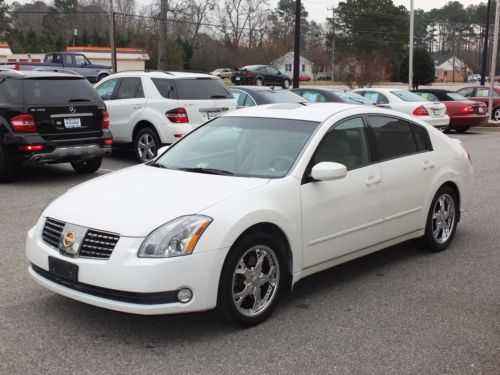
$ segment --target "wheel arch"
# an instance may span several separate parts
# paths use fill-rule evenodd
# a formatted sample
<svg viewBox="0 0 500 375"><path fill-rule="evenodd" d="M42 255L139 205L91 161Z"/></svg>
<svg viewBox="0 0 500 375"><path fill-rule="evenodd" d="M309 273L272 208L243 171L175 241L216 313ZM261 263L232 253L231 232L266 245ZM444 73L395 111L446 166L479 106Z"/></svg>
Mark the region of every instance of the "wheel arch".
<svg viewBox="0 0 500 375"><path fill-rule="evenodd" d="M132 136L132 142L133 144L138 133L138 132L145 128L149 128L153 130L156 134L161 144L161 138L158 131L154 125L150 121L146 120L141 120L136 123L136 124L133 129Z"/></svg>

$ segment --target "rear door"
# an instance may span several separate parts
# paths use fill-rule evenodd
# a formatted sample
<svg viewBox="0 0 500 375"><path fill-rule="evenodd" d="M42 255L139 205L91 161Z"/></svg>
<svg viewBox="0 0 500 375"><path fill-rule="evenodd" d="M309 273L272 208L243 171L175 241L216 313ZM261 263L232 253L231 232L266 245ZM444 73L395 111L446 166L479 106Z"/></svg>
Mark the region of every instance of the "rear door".
<svg viewBox="0 0 500 375"><path fill-rule="evenodd" d="M236 101L231 94L225 87L222 81L218 78L211 78L200 77L196 78L179 78L174 80L177 99L180 107L186 110L190 124L197 126L226 112L236 109Z"/></svg>
<svg viewBox="0 0 500 375"><path fill-rule="evenodd" d="M115 140L119 142L132 142L131 138L132 130L145 107L147 100L145 97L141 77L124 77L119 79L118 86L114 91L113 96L111 101L107 102L108 108L110 115L110 129Z"/></svg>
<svg viewBox="0 0 500 375"><path fill-rule="evenodd" d="M24 104L27 112L33 116L39 133L47 140L60 140L72 138L83 138L99 136L102 134L102 119L105 108L104 104L88 81L79 77L49 78L23 79Z"/></svg>

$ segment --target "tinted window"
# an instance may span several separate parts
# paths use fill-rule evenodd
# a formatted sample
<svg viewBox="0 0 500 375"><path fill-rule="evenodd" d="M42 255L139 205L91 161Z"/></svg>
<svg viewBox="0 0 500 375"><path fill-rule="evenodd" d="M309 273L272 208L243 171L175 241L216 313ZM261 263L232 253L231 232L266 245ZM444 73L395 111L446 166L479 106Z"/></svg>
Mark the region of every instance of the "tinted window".
<svg viewBox="0 0 500 375"><path fill-rule="evenodd" d="M239 90L230 90L231 93L234 98L236 99L237 105L239 107L245 106L245 101L248 95L244 92Z"/></svg>
<svg viewBox="0 0 500 375"><path fill-rule="evenodd" d="M439 100L433 93L425 92L421 92L417 93L419 96L428 101L439 101Z"/></svg>
<svg viewBox="0 0 500 375"><path fill-rule="evenodd" d="M256 104L254 100L251 96L247 94L245 99L244 106L255 106Z"/></svg>
<svg viewBox="0 0 500 375"><path fill-rule="evenodd" d="M223 83L220 79L213 79L200 78L196 79L175 79L175 87L177 90L177 99L196 100L219 99L231 99L232 97L225 87Z"/></svg>
<svg viewBox="0 0 500 375"><path fill-rule="evenodd" d="M268 90L259 92L260 96L264 99L266 103L297 103L306 101L302 97L294 93L287 90L279 90L275 91L271 90Z"/></svg>
<svg viewBox="0 0 500 375"><path fill-rule="evenodd" d="M362 92L361 92L363 97L370 101L373 104L387 104L390 102L389 101L386 96L380 93L371 91L364 91Z"/></svg>
<svg viewBox="0 0 500 375"><path fill-rule="evenodd" d="M22 85L21 80L9 78L0 78L0 103L7 103L22 104Z"/></svg>
<svg viewBox="0 0 500 375"><path fill-rule="evenodd" d="M104 100L111 100L116 85L119 79L115 78L117 79L111 79L100 84L96 89L100 97Z"/></svg>
<svg viewBox="0 0 500 375"><path fill-rule="evenodd" d="M85 57L82 55L74 55L75 59L75 64L78 65L86 65L87 62L86 61Z"/></svg>
<svg viewBox="0 0 500 375"><path fill-rule="evenodd" d="M430 150L427 139L428 138L427 134L427 130L423 127L419 125L415 124L411 124L411 128L413 132L415 139L417 145L418 151L423 151Z"/></svg>
<svg viewBox="0 0 500 375"><path fill-rule="evenodd" d="M317 92L309 91L304 91L301 96L307 100L307 101L314 102L326 102L326 98L321 94Z"/></svg>
<svg viewBox="0 0 500 375"><path fill-rule="evenodd" d="M167 79L153 78L151 79L162 97L166 98L175 98L175 92L172 80Z"/></svg>
<svg viewBox="0 0 500 375"><path fill-rule="evenodd" d="M457 93L465 97L469 97L473 96L473 94L474 88L465 88L458 90Z"/></svg>
<svg viewBox="0 0 500 375"><path fill-rule="evenodd" d="M293 165L301 151L319 124L316 122L285 119L230 117L221 117L195 130L171 147L157 162L165 167L173 169L190 169L194 172L202 173L204 169L223 170L227 174L238 176L274 178L285 176Z"/></svg>
<svg viewBox="0 0 500 375"><path fill-rule="evenodd" d="M418 152L417 151L417 147L410 127L410 123L396 118L377 116L369 116L369 125L373 132L375 141L378 158L382 160L394 158Z"/></svg>
<svg viewBox="0 0 500 375"><path fill-rule="evenodd" d="M489 89L487 88L477 88L476 90L475 97L489 97ZM498 95L494 90L493 95L494 97L498 97Z"/></svg>
<svg viewBox="0 0 500 375"><path fill-rule="evenodd" d="M65 55L64 59L65 61L65 65L72 65L73 63L72 59L72 55Z"/></svg>
<svg viewBox="0 0 500 375"><path fill-rule="evenodd" d="M414 93L408 91L402 90L394 90L390 92L400 99L406 102L420 102L425 101L422 97Z"/></svg>
<svg viewBox="0 0 500 375"><path fill-rule="evenodd" d="M92 85L85 79L70 79L66 78L62 79L23 79L24 103L30 105L44 105L68 103L74 101L80 101L101 102L99 96Z"/></svg>
<svg viewBox="0 0 500 375"><path fill-rule="evenodd" d="M142 85L140 77L129 77L127 78L122 78L120 86L116 95L116 99L124 99L139 98L144 97L142 89Z"/></svg>
<svg viewBox="0 0 500 375"><path fill-rule="evenodd" d="M369 163L369 152L366 131L364 124L361 118L352 118L336 126L326 134L315 153L313 160L314 165L320 162L336 162L344 165L350 170L360 167Z"/></svg>

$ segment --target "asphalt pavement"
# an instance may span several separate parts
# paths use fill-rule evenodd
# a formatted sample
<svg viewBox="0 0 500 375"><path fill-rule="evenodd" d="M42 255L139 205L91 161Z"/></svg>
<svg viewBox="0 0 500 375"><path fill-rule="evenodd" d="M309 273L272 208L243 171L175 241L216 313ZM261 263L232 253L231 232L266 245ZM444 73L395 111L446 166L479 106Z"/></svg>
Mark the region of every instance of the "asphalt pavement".
<svg viewBox="0 0 500 375"><path fill-rule="evenodd" d="M0 374L363 374L500 374L500 132L471 132L463 135L449 134L463 140L471 153L476 175L475 198L461 220L453 245L446 252L431 254L419 250L410 241L309 277L299 282L291 295L284 297L270 319L257 327L241 330L217 321L210 313L203 313L169 316L137 316L101 309L59 296L35 284L28 275L24 251L25 235L46 205L69 188L90 178L75 174L69 166L49 166L22 170L16 182L0 186ZM130 154L121 153L105 160L99 175L135 164Z"/></svg>

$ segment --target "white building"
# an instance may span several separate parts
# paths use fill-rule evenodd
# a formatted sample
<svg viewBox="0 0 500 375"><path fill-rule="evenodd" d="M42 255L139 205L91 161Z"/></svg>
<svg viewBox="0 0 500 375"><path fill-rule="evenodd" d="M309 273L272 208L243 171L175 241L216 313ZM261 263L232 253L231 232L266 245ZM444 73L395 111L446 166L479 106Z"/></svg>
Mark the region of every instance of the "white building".
<svg viewBox="0 0 500 375"><path fill-rule="evenodd" d="M313 79L323 79L326 77L331 77L331 75L329 67L320 67L317 71L315 76L314 71L316 68L313 62L302 56L300 56L300 61L299 65L300 75L305 75ZM288 75L292 78L293 72L293 67L294 53L295 52L291 51L275 60L271 64L281 71Z"/></svg>

